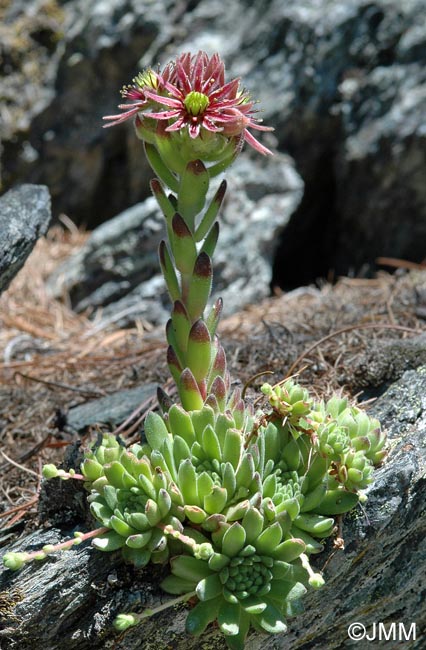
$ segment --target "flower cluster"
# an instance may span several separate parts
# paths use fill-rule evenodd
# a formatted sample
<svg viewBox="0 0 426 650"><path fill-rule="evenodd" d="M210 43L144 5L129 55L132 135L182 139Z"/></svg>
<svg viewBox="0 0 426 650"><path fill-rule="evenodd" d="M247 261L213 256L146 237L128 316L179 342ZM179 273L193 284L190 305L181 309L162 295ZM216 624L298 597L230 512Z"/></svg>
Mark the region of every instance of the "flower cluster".
<svg viewBox="0 0 426 650"><path fill-rule="evenodd" d="M267 131L273 130L261 124L254 109L254 104L249 95L241 86L238 78L226 83L224 65L217 53L210 57L204 51L194 56L186 52L159 72L149 69L135 77L132 85L123 88L122 95L132 103L119 105L124 113L106 116L107 126L113 126L136 116L136 129L140 137L160 149L162 158L173 168L180 171L187 162L196 158L206 161L222 161L234 158L244 141L264 155L272 153L254 137L250 130Z"/></svg>

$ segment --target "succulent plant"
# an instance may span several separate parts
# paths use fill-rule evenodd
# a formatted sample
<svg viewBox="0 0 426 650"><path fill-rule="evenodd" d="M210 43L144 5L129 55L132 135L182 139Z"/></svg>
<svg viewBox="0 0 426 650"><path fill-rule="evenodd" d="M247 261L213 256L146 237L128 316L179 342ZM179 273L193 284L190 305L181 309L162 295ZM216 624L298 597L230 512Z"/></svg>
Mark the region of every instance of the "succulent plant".
<svg viewBox="0 0 426 650"><path fill-rule="evenodd" d="M304 571L303 567L292 564L303 552L305 547L301 540L283 540L283 532L279 524L267 525L259 510L251 506L240 521L231 524L222 522L213 536L213 551L208 559L197 559L183 554L170 560L171 574L162 583L162 588L171 594L179 594L194 590L199 601L187 616L186 631L196 635L201 634L209 623L215 620L226 637L228 646L237 649L242 648L250 626L263 632L274 633L286 631L286 618L295 614L301 607L300 599L307 589L296 574ZM306 572L306 580L310 579Z"/></svg>
<svg viewBox="0 0 426 650"><path fill-rule="evenodd" d="M44 477L85 481L91 514L100 527L55 546L49 545L33 553L5 553L4 562L9 569L19 569L25 563L91 539L94 547L105 552L120 549L125 560L140 568L151 562L170 565L170 574L160 586L177 598L150 611L118 614L114 626L122 631L170 605L195 599L197 604L189 611L186 627L191 634L201 634L208 624L216 620L230 648L242 650L249 628L270 633L285 632L287 618L301 611L301 599L308 587L320 588L325 580L310 567L309 556L323 549L322 541L336 530L334 517L350 510L359 502L360 493L372 480L373 467L385 458L385 437L378 422L339 397L317 403L304 387L289 379L273 387L266 383L262 388L268 406L256 413L237 388L232 391L225 353L216 335L223 305L220 299L206 312L213 279L212 259L219 235L218 215L227 187L223 180L207 202L209 183L237 157L244 141L264 155L272 153L254 138L250 130L268 131L255 116L254 104L236 80L224 83L224 67L218 55L208 56L202 51L195 56L184 54L160 73L149 70L137 76L122 94L134 103L120 106L126 111L118 116L108 116L109 126L134 117L137 136L144 141L147 158L157 175L150 186L166 221L167 240L160 242L159 262L172 303L171 316L166 328L168 367L176 385L179 402L175 404L161 389L158 393L160 412L149 412L140 442L128 447L109 433L85 450L80 472L59 470L51 464L44 468Z"/></svg>

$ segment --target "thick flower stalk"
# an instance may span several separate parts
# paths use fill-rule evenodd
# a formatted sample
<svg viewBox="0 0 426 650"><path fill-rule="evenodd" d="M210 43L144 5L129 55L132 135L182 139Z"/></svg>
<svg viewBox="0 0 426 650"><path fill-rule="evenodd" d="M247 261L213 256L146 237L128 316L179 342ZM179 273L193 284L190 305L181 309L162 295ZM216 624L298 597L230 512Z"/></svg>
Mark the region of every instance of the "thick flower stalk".
<svg viewBox="0 0 426 650"><path fill-rule="evenodd" d="M385 439L378 422L340 398L316 403L304 388L290 380L271 388L267 383L261 388L268 402L264 410L256 413L244 400L239 388L232 389L225 353L216 335L223 305L221 299L207 309L213 278L212 260L219 236L218 216L227 185L224 180L210 193L210 181L230 165L246 142L263 155L271 153L250 131L269 131L256 117L253 101L237 79L225 82L224 65L218 55L183 54L159 72L147 70L121 91L128 103L121 105L122 114L105 117L108 127L134 118L137 136L144 141L145 153L157 177L150 184L165 219L167 237L159 246L159 262L172 303L170 319L166 326L168 367L178 389L178 404L160 389L158 395L160 411L147 414L142 441L128 447L111 435L104 435L100 443L86 448L80 472L59 470L51 465L44 467L45 478L84 480L91 514L99 527L62 544L33 553L6 553L4 563L11 570L91 538L93 547L106 552L120 549L125 560L140 568L151 562L170 565L170 575L163 580L161 588L177 597L153 610L118 615L114 624L121 632L170 605L196 600L187 617L187 631L198 636L215 620L231 649L243 650L250 628L267 633L285 632L288 619L302 610L301 598L308 588L320 588L325 579L310 566L309 556L323 550L323 540L335 532L335 518L357 506L361 492L372 480L373 467L385 457Z"/></svg>

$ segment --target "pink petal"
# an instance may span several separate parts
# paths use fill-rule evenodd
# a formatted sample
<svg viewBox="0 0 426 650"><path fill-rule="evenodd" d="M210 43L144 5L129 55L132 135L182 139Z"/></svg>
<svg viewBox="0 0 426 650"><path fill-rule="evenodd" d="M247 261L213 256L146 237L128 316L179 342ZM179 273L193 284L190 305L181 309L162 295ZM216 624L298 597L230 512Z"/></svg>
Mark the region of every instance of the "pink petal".
<svg viewBox="0 0 426 650"><path fill-rule="evenodd" d="M223 128L215 125L214 121L210 120L206 115L203 119L203 127L212 132L219 132L223 130Z"/></svg>
<svg viewBox="0 0 426 650"><path fill-rule="evenodd" d="M274 128L261 125L253 121L251 121L248 127L259 131L265 131L269 132L274 131Z"/></svg>
<svg viewBox="0 0 426 650"><path fill-rule="evenodd" d="M110 123L103 125L103 128L114 126L123 122L129 119L139 112L139 108L132 108L132 109L121 114L105 116L101 119L106 120L111 120Z"/></svg>
<svg viewBox="0 0 426 650"><path fill-rule="evenodd" d="M244 138L246 142L256 150L263 155L273 155L273 152L272 152L261 144L247 129L244 132Z"/></svg>
<svg viewBox="0 0 426 650"><path fill-rule="evenodd" d="M174 99L167 97L162 96L157 94L150 91L146 91L145 93L147 97L158 103L163 104L170 107L179 108L182 106L182 102L178 99Z"/></svg>
<svg viewBox="0 0 426 650"><path fill-rule="evenodd" d="M177 117L179 117L182 113L182 111L178 110L173 110L169 111L165 111L154 113L156 112L150 113L146 113L146 116L155 119L171 119Z"/></svg>
<svg viewBox="0 0 426 650"><path fill-rule="evenodd" d="M200 125L197 121L197 123L194 124L194 123L189 124L189 133L190 137L194 139L198 137L200 130Z"/></svg>
<svg viewBox="0 0 426 650"><path fill-rule="evenodd" d="M217 98L224 99L230 96L235 100L237 94L240 82L240 79L236 78L222 86L218 89L210 94L209 97L211 101Z"/></svg>
<svg viewBox="0 0 426 650"><path fill-rule="evenodd" d="M175 121L172 125L169 126L164 130L169 131L176 131L186 126L186 122L185 118L182 115L180 118Z"/></svg>

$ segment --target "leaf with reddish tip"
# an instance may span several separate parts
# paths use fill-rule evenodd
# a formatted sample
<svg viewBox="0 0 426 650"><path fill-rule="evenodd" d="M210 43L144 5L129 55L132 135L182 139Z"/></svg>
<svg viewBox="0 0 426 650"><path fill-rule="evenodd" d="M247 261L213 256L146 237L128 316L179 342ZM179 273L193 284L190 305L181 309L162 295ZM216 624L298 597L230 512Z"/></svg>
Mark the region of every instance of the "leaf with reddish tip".
<svg viewBox="0 0 426 650"><path fill-rule="evenodd" d="M182 368L180 364L176 354L174 348L170 345L167 350L167 363L171 374L173 378L177 385L179 385L182 371Z"/></svg>
<svg viewBox="0 0 426 650"><path fill-rule="evenodd" d="M215 393L211 389L213 383L217 376L223 378L226 372L227 366L225 352L222 346L218 343L215 359L212 365L208 380L209 392Z"/></svg>
<svg viewBox="0 0 426 650"><path fill-rule="evenodd" d="M174 206L166 195L162 186L159 180L155 178L150 183L151 190L159 206L163 213L165 218L170 221L176 211Z"/></svg>
<svg viewBox="0 0 426 650"><path fill-rule="evenodd" d="M157 400L158 402L163 415L167 413L173 404L172 400L169 396L161 387L157 387Z"/></svg>
<svg viewBox="0 0 426 650"><path fill-rule="evenodd" d="M171 318L175 336L176 343L180 351L186 352L188 343L188 337L191 327L191 322L184 304L179 300L174 302Z"/></svg>
<svg viewBox="0 0 426 650"><path fill-rule="evenodd" d="M202 319L198 319L193 325L189 333L186 355L186 361L187 365L191 370L198 384L202 382L207 376L211 363L212 352L210 335L206 325Z"/></svg>
<svg viewBox="0 0 426 650"><path fill-rule="evenodd" d="M227 395L225 383L221 377L217 376L213 382L210 388L210 392L215 396L219 406L220 410L223 411L225 407L226 403L226 399Z"/></svg>
<svg viewBox="0 0 426 650"><path fill-rule="evenodd" d="M203 407L203 399L196 381L190 369L186 367L181 374L178 384L179 393L182 403L183 408L188 411L199 410Z"/></svg>
<svg viewBox="0 0 426 650"><path fill-rule="evenodd" d="M210 406L216 414L219 412L219 406L217 400L215 396L211 394L209 394L206 399L205 401L205 405Z"/></svg>
<svg viewBox="0 0 426 650"><path fill-rule="evenodd" d="M191 267L192 275L189 286L186 306L191 319L195 320L201 317L203 313L210 295L212 284L213 275L211 259L206 252L200 252L197 257L194 264L193 269Z"/></svg>
<svg viewBox="0 0 426 650"><path fill-rule="evenodd" d="M192 273L197 255L196 245L192 234L190 230L182 217L179 213L175 213L172 220L172 249L177 269L184 275L189 275Z"/></svg>

